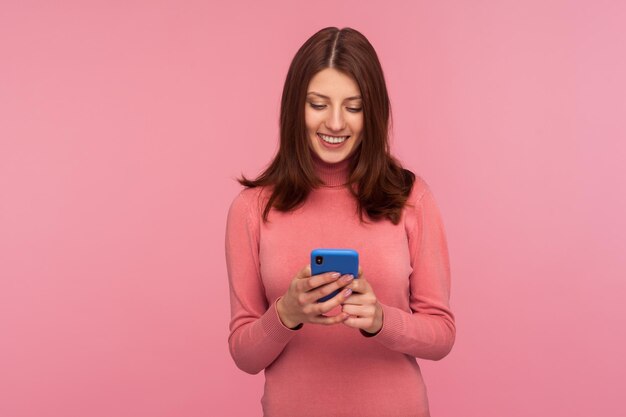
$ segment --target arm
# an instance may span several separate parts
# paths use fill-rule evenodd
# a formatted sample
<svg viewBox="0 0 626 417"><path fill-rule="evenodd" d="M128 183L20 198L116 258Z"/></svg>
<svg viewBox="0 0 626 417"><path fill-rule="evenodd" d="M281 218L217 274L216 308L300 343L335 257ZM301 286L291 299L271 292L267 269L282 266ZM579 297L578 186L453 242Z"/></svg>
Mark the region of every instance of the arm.
<svg viewBox="0 0 626 417"><path fill-rule="evenodd" d="M250 374L256 374L272 363L278 356L297 331L287 328L279 319L276 304L280 298L269 306L260 274L259 251L259 218L257 190L243 190L235 199L231 205L228 213L226 229L225 250L230 292L231 320L229 325L230 333L228 341L230 353L238 368Z"/></svg>
<svg viewBox="0 0 626 417"><path fill-rule="evenodd" d="M371 337L390 349L423 359L440 360L450 352L455 341L456 331L454 316L449 307L450 285L450 270L448 249L443 222L434 197L427 184L420 179L416 179L415 187L420 187L419 197L410 200L416 207L407 207L406 223L412 270L410 277L410 291L409 302L412 314L399 308L381 303L383 316L383 325L379 332L371 336L361 332L366 336Z"/></svg>

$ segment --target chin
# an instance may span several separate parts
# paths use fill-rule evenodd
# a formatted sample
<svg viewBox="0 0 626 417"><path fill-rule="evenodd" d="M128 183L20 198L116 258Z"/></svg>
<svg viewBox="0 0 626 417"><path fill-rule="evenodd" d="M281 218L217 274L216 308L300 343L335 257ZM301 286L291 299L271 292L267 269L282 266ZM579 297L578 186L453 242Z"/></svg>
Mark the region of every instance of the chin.
<svg viewBox="0 0 626 417"><path fill-rule="evenodd" d="M325 162L330 163L337 163L343 161L349 155L345 154L330 154L322 152L323 153L317 153L320 158L321 159Z"/></svg>

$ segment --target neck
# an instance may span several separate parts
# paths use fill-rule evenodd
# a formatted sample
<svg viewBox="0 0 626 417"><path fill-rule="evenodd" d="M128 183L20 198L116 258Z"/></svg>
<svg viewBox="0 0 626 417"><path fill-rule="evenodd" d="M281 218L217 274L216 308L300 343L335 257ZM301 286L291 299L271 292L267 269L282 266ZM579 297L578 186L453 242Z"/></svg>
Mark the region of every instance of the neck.
<svg viewBox="0 0 626 417"><path fill-rule="evenodd" d="M324 186L329 187L333 187L342 186L348 183L349 173L349 167L352 157L351 156L339 162L331 163L323 161L316 153L312 151L311 154L314 168L317 175L324 183Z"/></svg>

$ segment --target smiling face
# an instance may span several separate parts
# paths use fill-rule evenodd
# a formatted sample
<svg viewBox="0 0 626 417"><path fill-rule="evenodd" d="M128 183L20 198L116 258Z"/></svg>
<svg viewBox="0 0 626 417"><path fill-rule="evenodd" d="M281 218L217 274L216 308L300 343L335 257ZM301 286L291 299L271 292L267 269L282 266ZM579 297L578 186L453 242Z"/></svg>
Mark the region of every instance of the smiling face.
<svg viewBox="0 0 626 417"><path fill-rule="evenodd" d="M360 143L363 126L363 120L362 101L357 83L349 76L333 68L327 68L318 72L311 80L308 87L305 108L305 121L310 144L314 152L324 161L330 163L339 162L350 156Z"/></svg>

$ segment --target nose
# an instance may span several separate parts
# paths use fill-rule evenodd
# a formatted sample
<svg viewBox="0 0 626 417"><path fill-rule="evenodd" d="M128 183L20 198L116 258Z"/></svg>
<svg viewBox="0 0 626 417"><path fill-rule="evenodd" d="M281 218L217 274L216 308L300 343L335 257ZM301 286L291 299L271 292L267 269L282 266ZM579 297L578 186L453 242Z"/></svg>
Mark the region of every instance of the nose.
<svg viewBox="0 0 626 417"><path fill-rule="evenodd" d="M345 120L342 113L341 107L337 108L330 112L328 117L325 123L327 128L332 131L337 132L344 130L345 124Z"/></svg>

